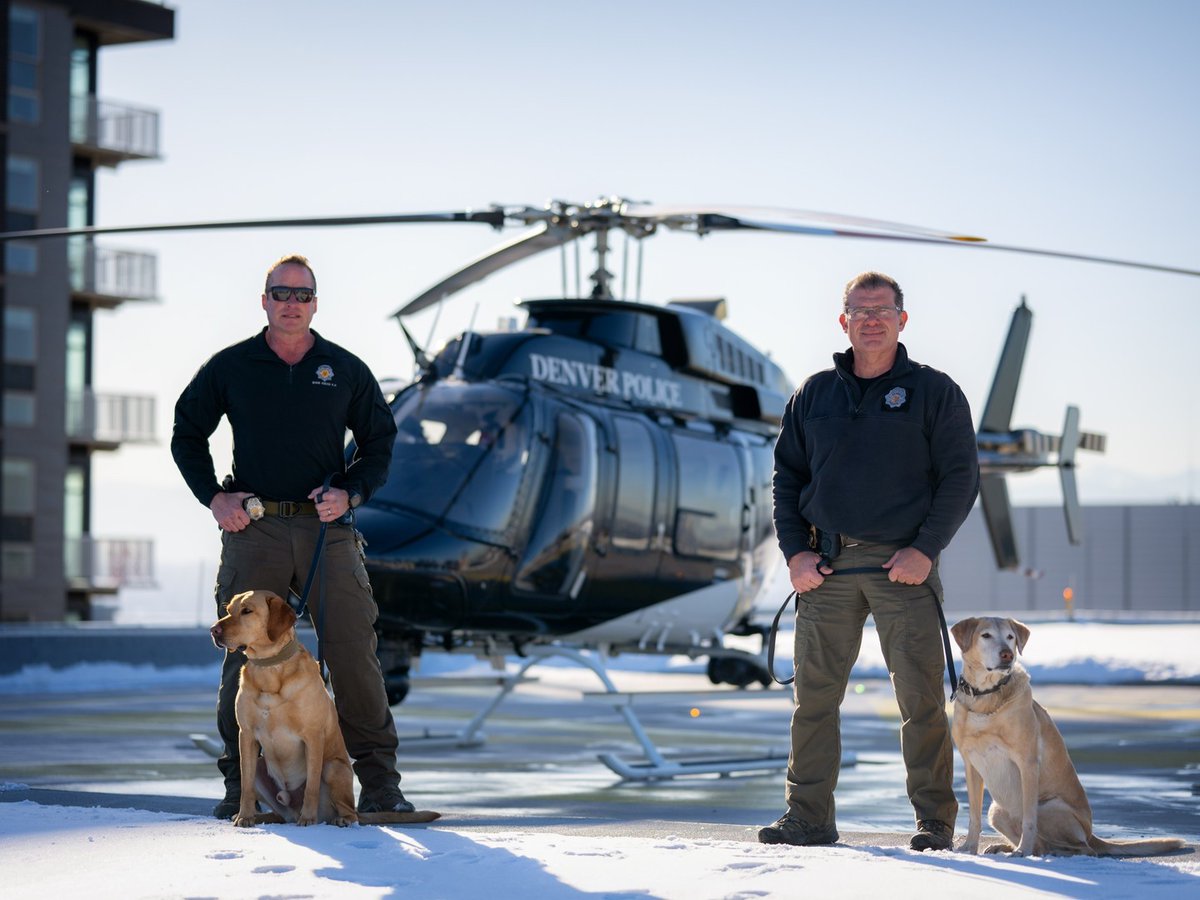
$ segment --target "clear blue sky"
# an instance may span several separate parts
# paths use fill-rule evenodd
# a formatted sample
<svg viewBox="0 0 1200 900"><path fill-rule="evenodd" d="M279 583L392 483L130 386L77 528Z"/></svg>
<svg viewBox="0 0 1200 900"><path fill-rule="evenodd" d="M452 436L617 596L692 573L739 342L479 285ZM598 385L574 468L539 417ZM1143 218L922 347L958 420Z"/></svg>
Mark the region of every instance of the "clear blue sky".
<svg viewBox="0 0 1200 900"><path fill-rule="evenodd" d="M163 161L126 164L99 181L99 224L452 209L619 195L665 203L753 204L830 211L979 234L996 241L1200 268L1200 53L1200 4L1189 2L805 2L413 3L180 0L176 41L102 51L100 96L161 111ZM1107 456L1080 459L1084 503L1195 500L1200 486L1200 403L1192 376L1200 279L998 253L775 235L666 236L646 245L644 297L726 296L732 328L770 352L797 382L846 344L836 321L842 283L867 267L889 272L905 287L910 321L904 336L912 357L952 373L980 412L1012 307L1026 293L1036 319L1014 423L1058 432L1066 403L1081 405L1083 427L1109 435ZM160 562L216 563L215 527L187 492L168 456L171 410L179 391L206 356L262 327L259 296L266 263L287 251L304 252L316 266L322 302L314 327L363 356L379 376L410 374L411 358L388 313L456 267L505 238L481 225L115 237L106 243L158 253L162 303L97 315L97 388L159 397L159 446L126 449L97 463L97 533L156 536ZM446 306L431 342L437 346L469 324L490 328L517 297L553 295L560 281L553 252L487 280ZM113 500L149 488L178 525L174 536L117 508ZM1052 501L1057 478L1050 473L1012 479L1017 501ZM417 338L430 339L432 311L411 320Z"/></svg>

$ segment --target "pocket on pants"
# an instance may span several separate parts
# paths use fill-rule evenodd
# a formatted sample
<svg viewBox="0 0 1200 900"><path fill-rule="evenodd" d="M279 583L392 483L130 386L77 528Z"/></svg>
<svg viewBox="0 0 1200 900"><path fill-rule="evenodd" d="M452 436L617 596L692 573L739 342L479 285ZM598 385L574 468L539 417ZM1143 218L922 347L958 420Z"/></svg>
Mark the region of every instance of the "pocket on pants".
<svg viewBox="0 0 1200 900"><path fill-rule="evenodd" d="M237 570L235 566L222 562L218 568L214 592L218 615L224 615L228 604L233 595L233 586L236 582Z"/></svg>

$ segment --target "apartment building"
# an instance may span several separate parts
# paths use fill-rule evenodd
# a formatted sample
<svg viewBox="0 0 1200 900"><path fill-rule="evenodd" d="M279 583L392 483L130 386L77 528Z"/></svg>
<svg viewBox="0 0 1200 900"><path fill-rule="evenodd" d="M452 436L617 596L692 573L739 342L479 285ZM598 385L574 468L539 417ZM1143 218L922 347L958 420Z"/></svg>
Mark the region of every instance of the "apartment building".
<svg viewBox="0 0 1200 900"><path fill-rule="evenodd" d="M0 447L3 462L0 573L0 621L46 621L96 618L98 597L153 579L153 548L151 540L112 539L91 533L92 456L135 442L152 442L156 435L153 397L112 395L93 383L93 316L118 314L118 306L156 300L156 256L86 237L5 242L0 263L0 305L3 309L2 429ZM96 172L101 169L159 159L159 112L105 99L97 83L97 59L105 46L173 39L175 12L159 3L134 0L0 0L0 44L8 52L3 74L8 101L0 132L0 145L8 168L2 190L6 231L94 225Z"/></svg>

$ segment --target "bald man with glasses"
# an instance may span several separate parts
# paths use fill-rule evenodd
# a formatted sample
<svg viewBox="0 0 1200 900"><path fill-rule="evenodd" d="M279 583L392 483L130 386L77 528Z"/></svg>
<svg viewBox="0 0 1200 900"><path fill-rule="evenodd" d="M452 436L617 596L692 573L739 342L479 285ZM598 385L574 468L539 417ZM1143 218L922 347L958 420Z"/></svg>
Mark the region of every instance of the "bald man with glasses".
<svg viewBox="0 0 1200 900"><path fill-rule="evenodd" d="M899 338L909 319L900 285L887 275L867 271L846 284L839 323L851 347L833 356L834 367L809 377L787 404L775 450L774 522L797 600L795 639L795 699L786 787L787 811L777 822L758 831L760 842L806 845L837 842L834 794L841 762L840 707L860 647L866 616L873 616L901 713L901 748L907 771L906 789L918 824L909 846L918 851L950 848L958 806L953 790L953 749L945 708L938 558L971 510L979 486L978 455L970 408L961 390L948 375L911 360Z"/></svg>
<svg viewBox="0 0 1200 900"><path fill-rule="evenodd" d="M413 807L400 790L395 754L399 742L376 652L375 605L351 511L385 483L397 430L374 375L359 358L310 329L318 304L315 275L306 257L291 254L269 266L261 302L268 324L259 334L216 353L199 370L176 402L172 454L189 488L221 528L222 550L216 585L217 616L238 592L266 588L283 597L305 585L323 524L326 528L320 576L306 601L331 678L339 721L360 785L359 812L412 812ZM223 664L216 722L225 750L217 762L225 783L225 798L213 809L216 818L233 818L240 806L240 777L235 700L244 654L230 651ZM208 441L223 417L228 419L234 438L232 479L219 483ZM356 451L347 465L344 448L347 428L355 439Z"/></svg>

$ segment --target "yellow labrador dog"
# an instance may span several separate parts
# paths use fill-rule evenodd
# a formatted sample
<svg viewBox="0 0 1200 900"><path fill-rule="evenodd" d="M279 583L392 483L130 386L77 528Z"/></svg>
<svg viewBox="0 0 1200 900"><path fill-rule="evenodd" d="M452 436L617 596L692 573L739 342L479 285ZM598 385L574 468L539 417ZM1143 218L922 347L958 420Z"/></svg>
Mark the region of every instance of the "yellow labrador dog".
<svg viewBox="0 0 1200 900"><path fill-rule="evenodd" d="M242 669L236 703L241 771L240 809L232 823L244 827L261 823L264 817L256 817L256 793L283 821L305 826L319 822L345 826L358 822L353 793L353 772L332 700L326 690L317 663L295 635L296 614L282 598L269 591L258 590L237 594L228 605L226 614L211 627L211 635L217 647L245 653L248 661Z"/></svg>
<svg viewBox="0 0 1200 900"><path fill-rule="evenodd" d="M1047 712L1033 699L1029 675L1016 657L1024 649L1031 629L1012 618L969 618L955 624L951 630L962 653L962 673L955 701L952 734L964 762L970 813L968 834L958 850L975 855L979 848L984 787L993 797L988 823L1010 842L989 846L985 852L1012 852L1019 856L1066 855L1150 855L1170 852L1186 845L1180 839L1164 838L1129 841L1107 841L1093 835L1090 805L1069 756L1063 739Z"/></svg>

